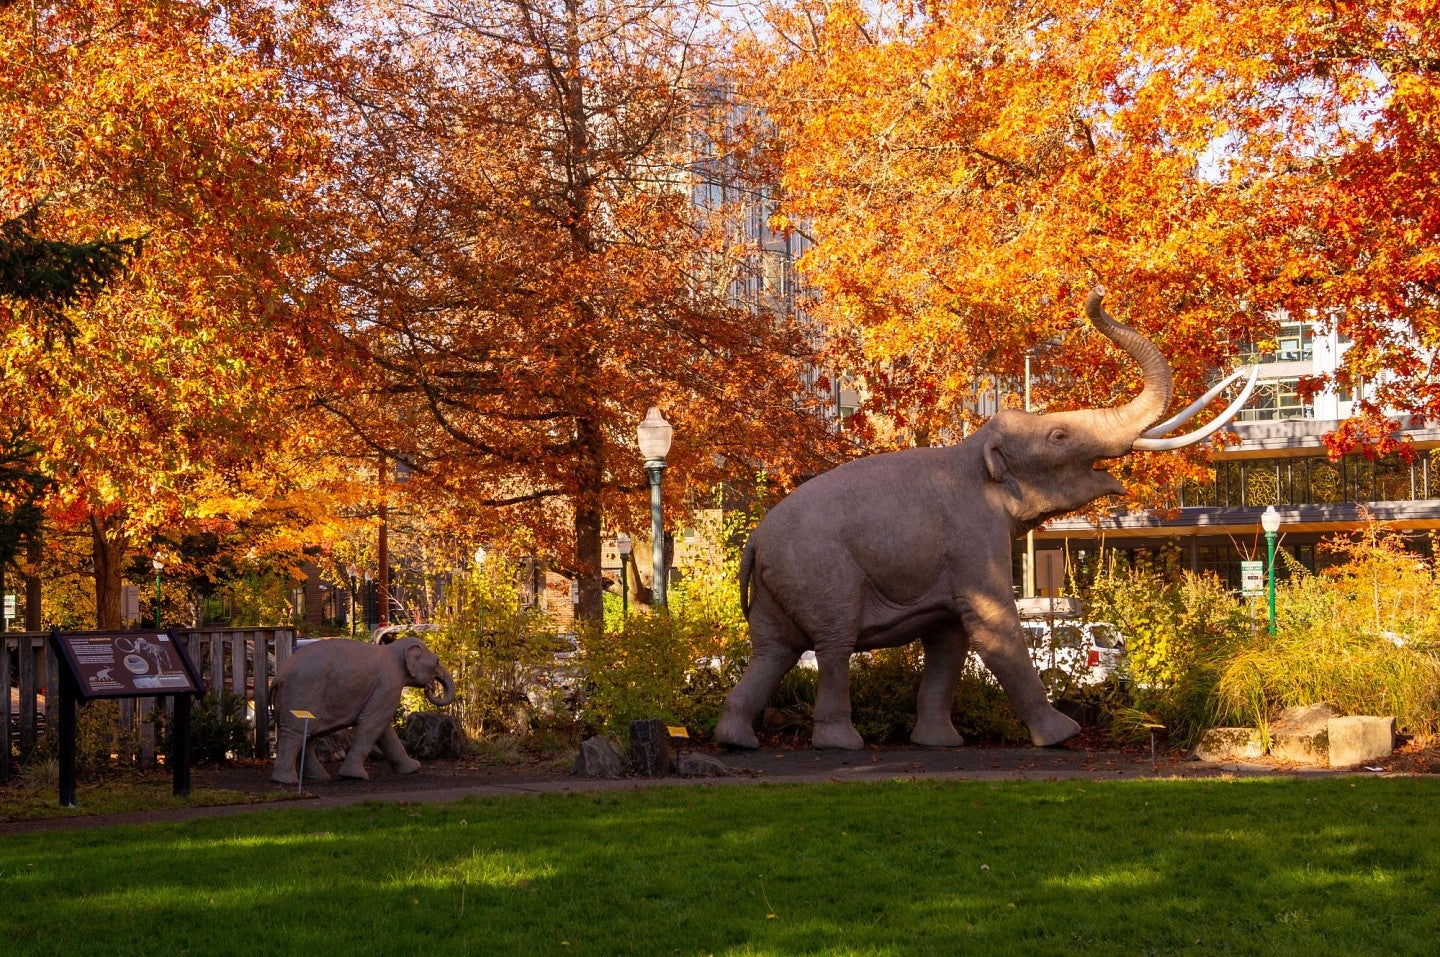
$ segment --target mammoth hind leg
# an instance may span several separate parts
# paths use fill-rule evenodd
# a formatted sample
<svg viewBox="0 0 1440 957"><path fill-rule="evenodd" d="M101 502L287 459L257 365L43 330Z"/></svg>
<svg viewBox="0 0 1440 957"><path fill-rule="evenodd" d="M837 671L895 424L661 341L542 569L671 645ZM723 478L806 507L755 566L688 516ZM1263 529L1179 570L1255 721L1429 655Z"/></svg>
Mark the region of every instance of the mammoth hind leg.
<svg viewBox="0 0 1440 957"><path fill-rule="evenodd" d="M864 747L863 739L853 725L849 678L849 664L854 640L845 642L817 643L818 682L814 714L815 724L811 744L821 749L858 750Z"/></svg>
<svg viewBox="0 0 1440 957"><path fill-rule="evenodd" d="M715 730L715 742L731 747L754 749L760 746L753 728L755 719L778 687L781 681L799 659L800 651L773 641L762 643L756 637L752 656L742 677L726 698L721 718Z"/></svg>

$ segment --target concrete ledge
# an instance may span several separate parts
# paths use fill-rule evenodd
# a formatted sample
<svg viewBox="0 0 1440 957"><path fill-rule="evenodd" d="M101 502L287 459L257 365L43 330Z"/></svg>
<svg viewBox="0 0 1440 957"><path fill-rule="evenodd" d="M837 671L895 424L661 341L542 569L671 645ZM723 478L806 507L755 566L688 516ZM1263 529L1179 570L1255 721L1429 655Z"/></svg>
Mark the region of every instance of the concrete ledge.
<svg viewBox="0 0 1440 957"><path fill-rule="evenodd" d="M1340 768L1375 762L1390 756L1393 752L1394 734L1394 717L1349 716L1331 718L1328 722L1328 762L1330 767Z"/></svg>
<svg viewBox="0 0 1440 957"><path fill-rule="evenodd" d="M1326 766L1330 765L1328 730L1323 729L1318 731L1273 733L1270 754L1274 759L1303 765Z"/></svg>
<svg viewBox="0 0 1440 957"><path fill-rule="evenodd" d="M1258 729L1239 727L1218 727L1205 730L1192 755L1199 761L1214 763L1237 760L1256 760L1266 755L1263 739Z"/></svg>

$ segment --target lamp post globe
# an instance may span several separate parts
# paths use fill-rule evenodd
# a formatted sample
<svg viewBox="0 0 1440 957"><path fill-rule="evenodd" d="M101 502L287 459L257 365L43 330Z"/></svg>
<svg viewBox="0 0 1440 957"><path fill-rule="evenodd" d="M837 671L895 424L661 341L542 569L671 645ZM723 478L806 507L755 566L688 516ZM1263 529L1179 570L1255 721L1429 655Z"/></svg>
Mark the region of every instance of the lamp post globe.
<svg viewBox="0 0 1440 957"><path fill-rule="evenodd" d="M1276 634L1276 587L1275 564L1276 539L1282 523L1280 515L1273 505L1269 505L1261 516L1260 523L1267 541L1267 585L1268 607L1268 629L1271 636Z"/></svg>
<svg viewBox="0 0 1440 957"><path fill-rule="evenodd" d="M654 608L664 608L666 602L662 499L662 481L673 434L673 430L658 408L651 406L637 429L638 444L644 461L644 467L650 482L653 554L653 582Z"/></svg>

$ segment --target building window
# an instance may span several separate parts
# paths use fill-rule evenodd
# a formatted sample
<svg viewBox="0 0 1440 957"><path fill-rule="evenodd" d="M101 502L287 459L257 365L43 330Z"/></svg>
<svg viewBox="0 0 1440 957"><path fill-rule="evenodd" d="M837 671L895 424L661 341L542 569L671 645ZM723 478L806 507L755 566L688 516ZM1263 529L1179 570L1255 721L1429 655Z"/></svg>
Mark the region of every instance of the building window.
<svg viewBox="0 0 1440 957"><path fill-rule="evenodd" d="M1268 421L1310 418L1314 416L1313 406L1302 401L1299 392L1299 377L1289 377L1259 383L1249 406L1237 416L1239 421Z"/></svg>
<svg viewBox="0 0 1440 957"><path fill-rule="evenodd" d="M1180 488L1180 507L1262 507L1268 505L1333 504L1406 501L1440 498L1440 475L1432 475L1429 452L1421 452L1409 464L1395 456L1373 462L1360 456L1351 456L1334 463L1319 457L1299 458L1229 460L1214 463L1211 481L1186 481Z"/></svg>
<svg viewBox="0 0 1440 957"><path fill-rule="evenodd" d="M1276 361L1309 361L1313 355L1313 331L1309 323L1286 322L1281 324L1280 331L1277 341L1277 350L1274 357Z"/></svg>

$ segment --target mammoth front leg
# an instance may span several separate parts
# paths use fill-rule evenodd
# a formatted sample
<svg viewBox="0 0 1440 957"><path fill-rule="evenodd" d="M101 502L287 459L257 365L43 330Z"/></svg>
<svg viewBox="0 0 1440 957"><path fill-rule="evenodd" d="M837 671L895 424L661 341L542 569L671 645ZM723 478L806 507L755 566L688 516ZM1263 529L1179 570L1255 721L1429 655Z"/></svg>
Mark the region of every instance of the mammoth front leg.
<svg viewBox="0 0 1440 957"><path fill-rule="evenodd" d="M375 745L382 740L387 729L394 734L391 722L399 697L389 709L373 708L361 715L355 724L351 744L339 769L340 776L345 778L368 779L365 763Z"/></svg>
<svg viewBox="0 0 1440 957"><path fill-rule="evenodd" d="M969 642L962 626L957 622L922 639L924 651L924 668L917 700L917 722L911 737L913 743L929 747L952 747L961 745L964 741L954 726L952 717L955 693L968 652Z"/></svg>
<svg viewBox="0 0 1440 957"><path fill-rule="evenodd" d="M986 600L974 603L964 621L972 646L986 666L999 681L1016 711L1031 733L1032 742L1039 747L1062 743L1080 732L1078 723L1058 711L1050 704L1041 680L1029 656L1013 601L1009 596L1009 583L1005 582L1004 599Z"/></svg>

